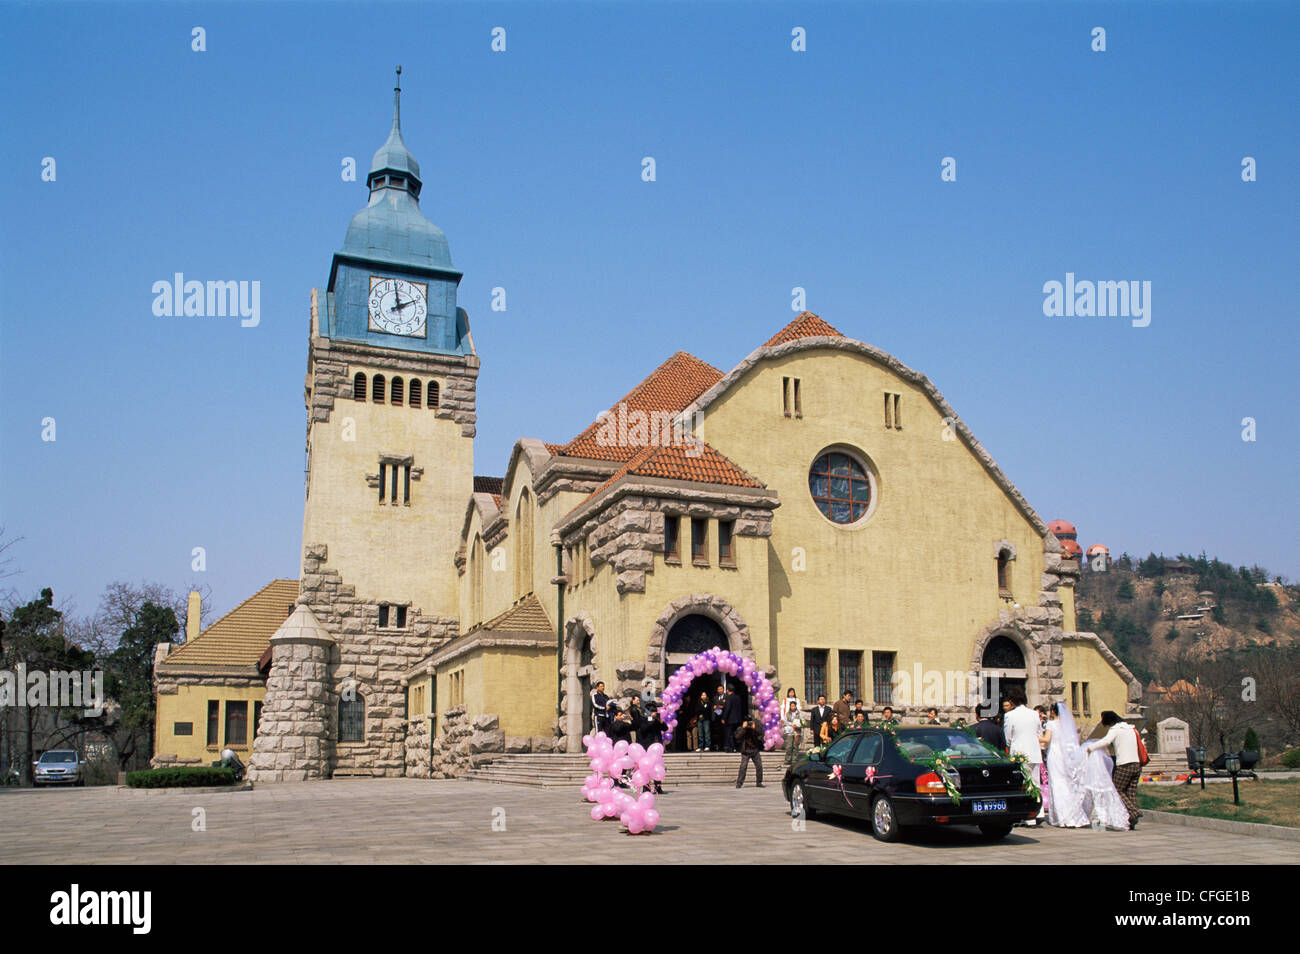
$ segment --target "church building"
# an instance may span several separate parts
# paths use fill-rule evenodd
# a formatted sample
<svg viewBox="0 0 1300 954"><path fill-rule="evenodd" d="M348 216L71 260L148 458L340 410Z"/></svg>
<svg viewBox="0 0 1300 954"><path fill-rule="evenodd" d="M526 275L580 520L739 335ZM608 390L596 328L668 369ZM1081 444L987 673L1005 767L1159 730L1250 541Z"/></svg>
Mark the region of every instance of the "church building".
<svg viewBox="0 0 1300 954"><path fill-rule="evenodd" d="M508 752L576 752L591 724L591 690L601 680L616 699L663 686L677 665L715 645L749 658L781 688L793 687L806 704L847 691L875 713L886 703L906 718L935 705L943 719L972 718L977 688L1023 686L1032 703L1065 701L1071 685L1085 684L1093 721L1103 708L1134 712L1142 687L1095 634L1076 632L1072 594L1080 568L927 377L807 311L738 346L739 361L727 371L670 346L665 360L580 433L560 442L521 437L499 477L473 473L478 361L446 237L421 211L421 168L403 141L397 90L391 132L370 165L368 203L352 219L323 289L312 290L305 390L308 461L300 578L293 608L270 634L250 771L255 780L294 780L346 775L449 777Z"/></svg>

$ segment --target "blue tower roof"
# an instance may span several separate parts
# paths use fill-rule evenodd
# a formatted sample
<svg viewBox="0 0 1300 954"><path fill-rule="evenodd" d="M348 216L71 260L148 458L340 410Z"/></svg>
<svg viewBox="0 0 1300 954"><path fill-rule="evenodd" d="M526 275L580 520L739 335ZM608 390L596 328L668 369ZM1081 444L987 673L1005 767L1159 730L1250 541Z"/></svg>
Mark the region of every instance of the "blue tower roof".
<svg viewBox="0 0 1300 954"><path fill-rule="evenodd" d="M368 205L353 216L340 254L398 265L429 267L451 270L452 266L448 243L444 232L427 219L419 207L418 199L422 184L418 162L406 147L400 130L400 66L394 98L393 124L387 140L374 155L367 179L370 195Z"/></svg>

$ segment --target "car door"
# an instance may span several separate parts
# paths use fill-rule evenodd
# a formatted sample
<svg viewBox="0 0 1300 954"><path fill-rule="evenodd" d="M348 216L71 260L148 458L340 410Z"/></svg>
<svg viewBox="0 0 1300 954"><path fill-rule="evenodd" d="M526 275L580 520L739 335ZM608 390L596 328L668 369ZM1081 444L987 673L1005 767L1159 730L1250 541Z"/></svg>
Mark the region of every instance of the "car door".
<svg viewBox="0 0 1300 954"><path fill-rule="evenodd" d="M863 817L869 816L873 793L873 786L868 780L869 769L877 769L882 759L883 747L883 738L879 732L868 732L859 737L857 744L843 770L845 790L853 812Z"/></svg>
<svg viewBox="0 0 1300 954"><path fill-rule="evenodd" d="M813 808L824 811L843 813L853 810L850 804L847 800L838 783L833 780L834 766L840 765L842 773L848 766L849 758L858 740L857 735L845 735L832 742L823 754L821 764L816 764L808 774L806 784L807 796Z"/></svg>

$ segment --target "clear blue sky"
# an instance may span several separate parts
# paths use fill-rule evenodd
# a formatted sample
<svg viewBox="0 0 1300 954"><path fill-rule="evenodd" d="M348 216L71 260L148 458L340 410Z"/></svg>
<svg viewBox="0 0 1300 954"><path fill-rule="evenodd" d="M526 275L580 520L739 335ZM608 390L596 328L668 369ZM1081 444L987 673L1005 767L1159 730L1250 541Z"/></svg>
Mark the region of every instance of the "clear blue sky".
<svg viewBox="0 0 1300 954"><path fill-rule="evenodd" d="M0 370L3 376L0 519L15 537L21 594L48 586L89 613L109 580L207 581L222 612L272 577L298 574L305 418L302 402L309 290L323 285L351 215L366 202L364 183L340 180L343 156L365 168L389 127L393 64L402 63L404 138L423 166L425 213L447 232L481 359L477 472L500 475L516 437L566 440L677 348L727 370L791 318L790 288L805 286L810 310L930 376L1045 520L1063 516L1115 551L1206 552L1299 578L1296 433L1300 11L1295 4L399 4L0 5L6 47L0 133ZM151 284L180 271L195 279L260 280L262 322L153 316ZM1153 321L1044 317L1042 285L1070 271L1082 278L1151 281ZM1257 158L1258 182L1241 182L1241 157ZM489 310L492 287L507 288L508 312ZM942 157L957 158L957 182L940 182ZM189 571L194 546L207 548L207 573ZM807 53L790 50L792 27L807 28ZM656 157L658 181L641 181L641 157ZM1107 28L1107 52L1091 52L1092 27ZM1242 417L1257 419L1258 440L1241 441ZM191 52L192 27L205 28L207 52ZM495 26L507 29L507 52L490 51ZM44 156L56 158L57 181L40 181ZM56 418L57 441L41 441L42 418Z"/></svg>

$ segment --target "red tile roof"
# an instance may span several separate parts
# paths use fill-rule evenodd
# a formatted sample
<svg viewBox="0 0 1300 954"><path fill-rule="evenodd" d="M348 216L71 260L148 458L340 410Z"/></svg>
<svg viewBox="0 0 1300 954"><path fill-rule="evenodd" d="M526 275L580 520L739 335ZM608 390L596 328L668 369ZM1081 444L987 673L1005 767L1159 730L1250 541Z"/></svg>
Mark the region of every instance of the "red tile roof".
<svg viewBox="0 0 1300 954"><path fill-rule="evenodd" d="M662 364L612 407L609 414L614 415L613 424L616 430L620 405L626 405L626 415L638 410L652 417L652 412L677 414L723 377L723 372L687 352L679 351ZM572 441L554 451L557 455L626 462L646 448L640 444L622 444L600 439L601 428L611 426L597 419Z"/></svg>
<svg viewBox="0 0 1300 954"><path fill-rule="evenodd" d="M622 478L631 475L745 487L762 488L762 484L703 440L696 438L693 446L680 445L644 447L630 460L586 499L591 499Z"/></svg>
<svg viewBox="0 0 1300 954"><path fill-rule="evenodd" d="M765 343L763 347L770 347L786 343L800 338L825 336L834 337L845 337L838 330L812 312L804 311Z"/></svg>

